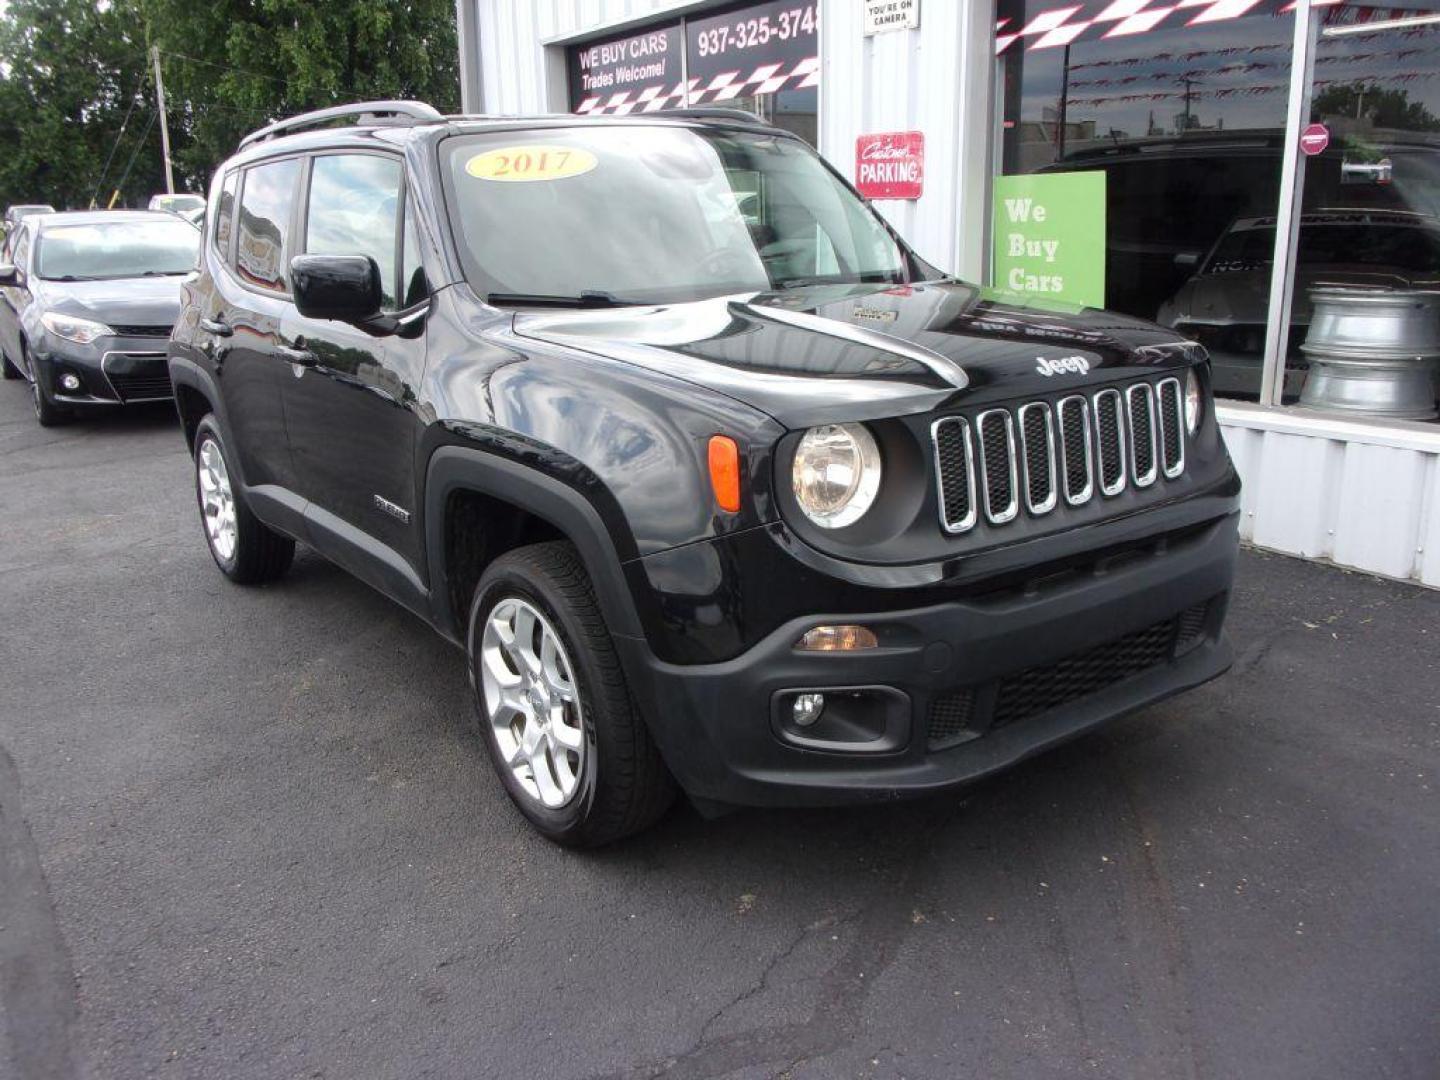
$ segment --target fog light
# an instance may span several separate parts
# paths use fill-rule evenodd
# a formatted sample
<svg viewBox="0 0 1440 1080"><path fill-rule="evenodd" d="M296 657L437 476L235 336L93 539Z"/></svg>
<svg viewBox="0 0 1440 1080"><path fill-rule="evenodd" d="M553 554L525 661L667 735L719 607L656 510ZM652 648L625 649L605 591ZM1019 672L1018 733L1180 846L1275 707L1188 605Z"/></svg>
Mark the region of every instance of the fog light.
<svg viewBox="0 0 1440 1080"><path fill-rule="evenodd" d="M804 634L794 647L803 651L851 651L871 649L879 647L875 633L867 627L858 625L823 625L812 628Z"/></svg>
<svg viewBox="0 0 1440 1080"><path fill-rule="evenodd" d="M66 373L61 376L60 381L61 386L64 390L72 392L78 391L81 387L81 381L74 373Z"/></svg>
<svg viewBox="0 0 1440 1080"><path fill-rule="evenodd" d="M820 717L825 705L825 696L820 693L803 693L796 696L792 709L792 720L798 727L808 727L814 724Z"/></svg>

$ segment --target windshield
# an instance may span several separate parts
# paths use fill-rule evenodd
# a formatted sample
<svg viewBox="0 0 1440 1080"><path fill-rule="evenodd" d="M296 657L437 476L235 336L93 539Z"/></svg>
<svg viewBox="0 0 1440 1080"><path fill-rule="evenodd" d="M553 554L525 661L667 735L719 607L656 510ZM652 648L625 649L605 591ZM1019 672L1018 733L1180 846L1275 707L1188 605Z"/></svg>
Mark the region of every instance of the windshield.
<svg viewBox="0 0 1440 1080"><path fill-rule="evenodd" d="M43 280L92 280L186 274L195 266L200 234L194 226L176 219L71 225L46 229L40 235L36 252L36 272Z"/></svg>
<svg viewBox="0 0 1440 1080"><path fill-rule="evenodd" d="M1297 258L1298 266L1351 267L1382 270L1412 276L1432 277L1440 273L1440 231L1433 222L1374 224L1363 214L1357 214L1354 220L1334 223L1302 223ZM1268 269L1273 261L1275 234L1273 226L1232 231L1221 242L1204 270L1209 274L1233 273Z"/></svg>
<svg viewBox="0 0 1440 1080"><path fill-rule="evenodd" d="M905 255L877 217L802 144L792 138L747 132L636 125L497 133L448 139L442 146L442 160L466 273L477 290L497 302L526 296L658 303L821 283L898 282L906 279Z"/></svg>

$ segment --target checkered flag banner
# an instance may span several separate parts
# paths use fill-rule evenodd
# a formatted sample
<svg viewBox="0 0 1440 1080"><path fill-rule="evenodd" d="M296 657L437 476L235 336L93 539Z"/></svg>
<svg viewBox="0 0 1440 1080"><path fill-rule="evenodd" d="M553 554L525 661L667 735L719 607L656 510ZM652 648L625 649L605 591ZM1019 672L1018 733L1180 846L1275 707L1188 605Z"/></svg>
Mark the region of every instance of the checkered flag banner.
<svg viewBox="0 0 1440 1080"><path fill-rule="evenodd" d="M1040 13L1017 30L1010 19L1001 19L997 25L996 52L1001 54L1019 39L1028 51L1068 45L1089 31L1091 37L1116 38L1147 33L1172 17L1187 27L1202 26L1247 15L1266 0L1113 0L1093 17L1079 16L1087 5L1071 4ZM1331 7L1341 4L1345 0L1312 0L1312 7ZM1294 10L1294 0L1286 0L1276 13L1286 13Z"/></svg>
<svg viewBox="0 0 1440 1080"><path fill-rule="evenodd" d="M660 85L590 97L580 102L575 112L588 115L625 115L633 113L651 113L666 109L686 106L718 105L736 98L769 94L788 89L800 89L817 86L820 78L819 57L808 57L798 61L788 71L783 63L763 63L747 73L739 70L719 73L709 79L695 78L679 82L672 88Z"/></svg>

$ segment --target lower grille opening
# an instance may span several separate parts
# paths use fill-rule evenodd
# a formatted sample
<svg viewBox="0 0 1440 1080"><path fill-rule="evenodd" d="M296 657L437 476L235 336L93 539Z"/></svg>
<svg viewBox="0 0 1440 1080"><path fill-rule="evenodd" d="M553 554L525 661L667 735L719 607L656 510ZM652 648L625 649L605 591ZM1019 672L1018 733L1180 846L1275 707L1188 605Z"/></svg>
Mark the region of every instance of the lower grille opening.
<svg viewBox="0 0 1440 1080"><path fill-rule="evenodd" d="M1049 664L1036 666L998 680L994 685L993 704L988 723L976 702L986 700L984 688L969 687L936 696L929 707L928 746L933 750L956 744L962 737L1002 728L1085 698L1153 668L1195 648L1204 640L1210 601L1112 641L1068 656Z"/></svg>
<svg viewBox="0 0 1440 1080"><path fill-rule="evenodd" d="M168 375L130 375L110 374L110 381L120 399L126 401L171 397L174 393Z"/></svg>
<svg viewBox="0 0 1440 1080"><path fill-rule="evenodd" d="M963 690L938 697L932 700L929 712L928 737L931 746L952 742L968 730L974 711L974 691Z"/></svg>

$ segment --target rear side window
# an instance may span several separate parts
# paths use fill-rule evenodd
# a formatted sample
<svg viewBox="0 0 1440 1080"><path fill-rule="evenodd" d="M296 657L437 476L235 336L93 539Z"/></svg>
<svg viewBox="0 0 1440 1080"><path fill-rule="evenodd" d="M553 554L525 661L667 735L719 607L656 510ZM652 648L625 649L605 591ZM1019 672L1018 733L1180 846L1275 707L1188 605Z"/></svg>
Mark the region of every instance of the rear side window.
<svg viewBox="0 0 1440 1080"><path fill-rule="evenodd" d="M365 255L374 259L380 271L383 308L392 310L397 307L397 271L400 199L402 170L398 159L370 154L335 154L316 157L312 165L304 251L320 255Z"/></svg>
<svg viewBox="0 0 1440 1080"><path fill-rule="evenodd" d="M235 196L237 181L237 173L231 172L224 180L219 197L215 215L216 219L214 234L214 248L224 262L229 263L230 243L233 225Z"/></svg>
<svg viewBox="0 0 1440 1080"><path fill-rule="evenodd" d="M256 166L246 170L240 201L236 269L242 279L258 287L284 292L289 291L288 276L289 232L294 191L300 165L299 159L294 158Z"/></svg>

